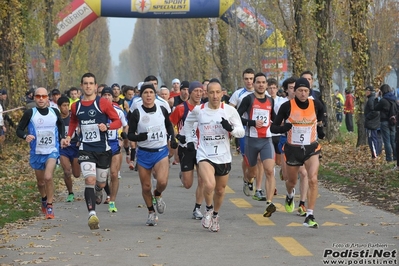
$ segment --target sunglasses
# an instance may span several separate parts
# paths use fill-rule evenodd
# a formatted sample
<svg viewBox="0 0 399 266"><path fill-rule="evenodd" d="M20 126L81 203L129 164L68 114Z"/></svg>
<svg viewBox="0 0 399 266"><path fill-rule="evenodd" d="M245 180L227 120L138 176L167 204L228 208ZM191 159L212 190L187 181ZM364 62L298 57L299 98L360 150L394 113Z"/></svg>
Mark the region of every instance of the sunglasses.
<svg viewBox="0 0 399 266"><path fill-rule="evenodd" d="M34 95L35 99L47 99L48 97L48 95L35 95L35 97Z"/></svg>

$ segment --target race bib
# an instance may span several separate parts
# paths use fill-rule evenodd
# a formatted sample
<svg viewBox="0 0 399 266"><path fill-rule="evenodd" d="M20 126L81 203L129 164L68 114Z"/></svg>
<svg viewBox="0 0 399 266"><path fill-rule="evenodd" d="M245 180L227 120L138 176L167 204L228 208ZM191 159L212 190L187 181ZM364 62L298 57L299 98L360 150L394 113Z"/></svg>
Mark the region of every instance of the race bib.
<svg viewBox="0 0 399 266"><path fill-rule="evenodd" d="M311 136L311 131L312 127L300 126L292 126L292 144L301 145L308 145L312 142L310 142Z"/></svg>
<svg viewBox="0 0 399 266"><path fill-rule="evenodd" d="M253 115L252 119L258 120L262 120L263 122L263 126L266 127L269 125L269 121L270 111L268 110L254 108L253 111Z"/></svg>
<svg viewBox="0 0 399 266"><path fill-rule="evenodd" d="M82 141L86 143L95 142L97 142L101 140L100 133L100 131L97 124L90 124L88 125L81 125L82 135Z"/></svg>
<svg viewBox="0 0 399 266"><path fill-rule="evenodd" d="M217 139L218 136L208 136L208 139L204 141L204 143L206 155L210 157L221 156L227 153L227 149L224 143L224 141L218 140Z"/></svg>
<svg viewBox="0 0 399 266"><path fill-rule="evenodd" d="M156 125L158 126L151 126L147 128L148 136L147 140L151 142L159 141L163 141L166 136L165 132L162 129L164 128L160 125Z"/></svg>
<svg viewBox="0 0 399 266"><path fill-rule="evenodd" d="M55 136L53 131L38 131L37 134L37 147L40 148L46 148L55 147Z"/></svg>

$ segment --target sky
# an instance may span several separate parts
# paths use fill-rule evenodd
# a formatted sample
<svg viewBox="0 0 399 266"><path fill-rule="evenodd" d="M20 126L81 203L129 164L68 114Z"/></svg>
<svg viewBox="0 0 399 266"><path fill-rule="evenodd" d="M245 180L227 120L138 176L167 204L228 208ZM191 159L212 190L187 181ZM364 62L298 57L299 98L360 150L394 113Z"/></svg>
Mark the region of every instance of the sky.
<svg viewBox="0 0 399 266"><path fill-rule="evenodd" d="M119 64L119 55L123 50L127 49L131 42L134 30L136 19L134 18L108 18L108 22L110 35L111 39L110 48L110 52L113 65L115 66Z"/></svg>

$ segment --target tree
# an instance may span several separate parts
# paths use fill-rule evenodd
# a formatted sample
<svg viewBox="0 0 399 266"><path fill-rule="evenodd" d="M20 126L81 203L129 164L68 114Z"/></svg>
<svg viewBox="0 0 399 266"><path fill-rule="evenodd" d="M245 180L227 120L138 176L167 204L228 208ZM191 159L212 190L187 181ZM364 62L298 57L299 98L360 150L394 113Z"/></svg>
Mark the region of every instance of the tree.
<svg viewBox="0 0 399 266"><path fill-rule="evenodd" d="M364 91L366 84L370 84L371 78L369 41L367 32L369 28L369 12L370 0L356 1L358 0L349 0L349 11L350 13L349 22L351 34L352 50L353 85L355 89L356 105L356 119L358 130L357 146L364 145L366 144L366 134L364 126L363 112L365 100L365 93Z"/></svg>

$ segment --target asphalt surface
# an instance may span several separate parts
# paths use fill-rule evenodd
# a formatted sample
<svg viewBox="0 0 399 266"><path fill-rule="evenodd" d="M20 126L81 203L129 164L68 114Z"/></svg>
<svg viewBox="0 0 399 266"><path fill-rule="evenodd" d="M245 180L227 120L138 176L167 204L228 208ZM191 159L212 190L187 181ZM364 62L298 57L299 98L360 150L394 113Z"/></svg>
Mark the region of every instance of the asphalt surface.
<svg viewBox="0 0 399 266"><path fill-rule="evenodd" d="M191 218L195 200L195 186L188 190L182 187L178 177L179 165L171 165L168 186L163 196L167 206L165 213L159 216L158 226L152 227L146 226L147 210L143 203L140 184L137 173L128 169L125 162L122 167L122 177L116 204L118 213L109 213L107 204L98 205L96 210L100 221L100 229L91 231L87 224L88 213L83 198L83 179L75 180L75 193L77 200L72 203L65 203L66 192L59 196L55 206L55 220L45 220L43 215L35 221L18 229L13 229L7 234L0 234L0 265L118 265L158 266L163 265L263 265L333 265L335 260L335 265L380 265L398 265L397 253L399 242L399 216L347 199L344 195L332 192L320 186L319 196L314 214L320 226L317 230L302 226L304 218L292 213L286 213L284 207L285 190L283 182L277 178L278 195L273 199L279 210L269 218L262 217L266 203L257 201L244 195L242 191L241 156L233 156L233 164L225 200L220 211L220 231L216 233L210 232L202 227L200 221Z"/></svg>

